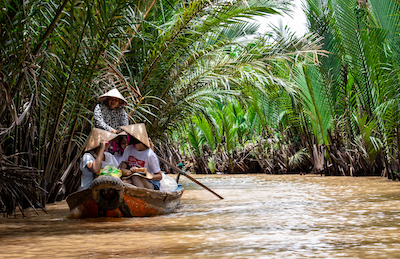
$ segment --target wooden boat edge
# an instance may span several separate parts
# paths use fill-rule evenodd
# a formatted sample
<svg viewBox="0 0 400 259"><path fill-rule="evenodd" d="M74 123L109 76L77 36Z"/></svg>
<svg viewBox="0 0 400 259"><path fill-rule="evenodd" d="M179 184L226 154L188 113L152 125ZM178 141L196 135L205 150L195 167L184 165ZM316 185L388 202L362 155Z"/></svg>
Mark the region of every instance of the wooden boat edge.
<svg viewBox="0 0 400 259"><path fill-rule="evenodd" d="M166 192L137 187L129 184L124 184L124 199L129 208L132 212L133 216L137 217L152 216L160 215L170 213L178 207L180 203L180 199L184 191L184 188L180 187L174 192ZM98 209L97 204L94 202L91 188L87 188L73 193L68 196L66 200L70 208L71 213L74 218L98 217L97 211ZM122 213L118 208L112 213L107 210L107 216L114 217L122 217Z"/></svg>

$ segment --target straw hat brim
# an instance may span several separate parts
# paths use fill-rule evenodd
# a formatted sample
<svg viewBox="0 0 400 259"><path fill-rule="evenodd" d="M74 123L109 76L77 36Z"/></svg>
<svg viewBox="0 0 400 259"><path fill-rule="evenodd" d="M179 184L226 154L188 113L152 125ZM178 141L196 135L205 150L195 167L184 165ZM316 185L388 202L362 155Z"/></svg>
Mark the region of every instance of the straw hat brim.
<svg viewBox="0 0 400 259"><path fill-rule="evenodd" d="M153 175L152 174L148 172L146 168L142 168L145 169L144 172L137 172L133 173L127 177L135 176L137 176L147 179L152 179L153 177Z"/></svg>
<svg viewBox="0 0 400 259"><path fill-rule="evenodd" d="M115 88L111 90L100 96L99 99L100 102L104 102L107 98L108 97L118 98L121 102L122 100L122 104L119 105L124 106L128 104L127 100L126 100L118 90L118 89Z"/></svg>
<svg viewBox="0 0 400 259"><path fill-rule="evenodd" d="M95 128L94 128L91 133L86 145L85 150L85 152L89 150L95 149L95 148L99 147L101 143L106 143L112 140L118 136L118 135L101 129Z"/></svg>
<svg viewBox="0 0 400 259"><path fill-rule="evenodd" d="M140 124L135 124L124 126L120 126L120 128L130 135L135 138L147 147L150 148L150 144L147 132L144 123L138 123Z"/></svg>

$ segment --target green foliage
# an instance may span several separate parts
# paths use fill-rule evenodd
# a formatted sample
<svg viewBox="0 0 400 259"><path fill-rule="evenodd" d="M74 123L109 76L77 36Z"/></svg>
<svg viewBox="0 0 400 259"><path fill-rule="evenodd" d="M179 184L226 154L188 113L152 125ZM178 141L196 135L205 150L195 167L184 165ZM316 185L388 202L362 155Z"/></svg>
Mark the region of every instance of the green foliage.
<svg viewBox="0 0 400 259"><path fill-rule="evenodd" d="M378 155L384 150L389 158L393 156L387 153L397 154L400 143L399 104L399 37L399 16L400 6L398 1L311 0L307 0L305 6L309 29L313 33L299 39L286 28L278 27L272 28L271 32L245 46L236 46L230 54L229 58L236 57L238 77L229 82L230 90L234 85L230 82L237 82L234 88L241 91L241 98L232 97L222 110L218 105L208 109L207 114L213 114L214 129L224 137L222 142L226 151L237 148L248 139L247 134L256 134L271 137L276 130L284 145L278 147L285 148L289 142L301 142L298 151L305 145L310 153L313 144L323 144L329 148L331 141L338 141L345 144L344 149L351 150L355 144L370 168L374 167ZM223 129L228 127L235 129L236 144L230 145L232 137ZM296 139L284 139L286 134L301 135ZM246 57L246 66L240 66L241 57ZM341 140L332 140L332 132L336 132L333 137ZM318 42L323 49L318 52Z"/></svg>
<svg viewBox="0 0 400 259"><path fill-rule="evenodd" d="M307 121L312 126L313 132L320 144L321 143L328 144L326 133L327 129L331 129L332 114L334 113L329 109L332 107L332 103L329 97L327 89L328 87L324 86L316 67L310 67L310 70L305 64L302 67L298 69L297 75L298 99L298 103L301 104L302 113L307 115Z"/></svg>
<svg viewBox="0 0 400 259"><path fill-rule="evenodd" d="M119 45L125 42L130 35L126 32L126 27L136 25L135 16L138 12L140 1L115 0L109 1L78 0L52 1L24 1L8 0L2 2L0 20L0 56L0 89L6 98L0 100L0 116L1 126L0 137L2 145L0 152L5 152L5 156L14 156L15 163L22 167L27 166L40 172L39 176L32 178L31 189L23 192L38 192L33 190L39 185L48 193L40 199L42 203L55 198L61 186L58 181L64 181L66 176L72 169L81 152L91 127L92 110L100 94L113 86L97 77L104 67L120 53Z"/></svg>
<svg viewBox="0 0 400 259"><path fill-rule="evenodd" d="M376 132L377 124L375 121L371 121L367 122L367 115L365 114L361 117L357 117L357 120L360 132L360 135L355 137L355 145L357 149L364 158L368 164L368 165L372 167L373 163L380 152L383 146L383 144L379 138L377 138L375 132Z"/></svg>
<svg viewBox="0 0 400 259"><path fill-rule="evenodd" d="M215 173L216 171L216 166L215 161L213 157L209 157L207 163L208 166L211 173Z"/></svg>
<svg viewBox="0 0 400 259"><path fill-rule="evenodd" d="M371 168L383 147L392 154L397 149L399 137L397 135L397 120L398 74L398 25L400 21L398 15L400 9L398 1L370 1L366 2L349 0L307 0L306 14L308 18L310 30L323 37L324 48L332 54L327 57L322 58L319 67L320 76L328 87L325 97L329 100L336 122L345 127L341 127L343 139L347 149L353 148L349 143L354 143Z"/></svg>
<svg viewBox="0 0 400 259"><path fill-rule="evenodd" d="M0 144L1 166L17 165L23 172L29 174L29 167L35 172L26 185L33 187L18 193L13 192L21 178L15 177L9 182L8 197L28 199L32 193L38 193L38 185L47 191L41 202L51 201L74 168L92 126L92 111L99 95L113 87L117 87L129 101L128 111L132 122L146 122L149 134L154 139L162 139L166 133L174 132L175 137L190 148L198 159L208 153L210 170L218 170L218 156L228 157L230 170L234 168L233 157L249 143L259 145L260 150L294 147L289 162L294 165L305 159L304 147L309 148L314 144L331 145L327 131L341 130L338 135L349 150L354 144L371 167L382 149L386 155L398 154L400 142L400 110L399 73L400 69L399 20L400 5L398 1L382 0L359 1L351 0L307 0L305 6L310 33L299 38L287 28L275 27L263 35L256 34L259 26L254 18L288 11L289 1L262 1L172 0L150 1L128 0L37 0L29 1L5 0L0 3L0 93ZM264 147L261 139L279 140ZM0 184L6 182L4 174Z"/></svg>

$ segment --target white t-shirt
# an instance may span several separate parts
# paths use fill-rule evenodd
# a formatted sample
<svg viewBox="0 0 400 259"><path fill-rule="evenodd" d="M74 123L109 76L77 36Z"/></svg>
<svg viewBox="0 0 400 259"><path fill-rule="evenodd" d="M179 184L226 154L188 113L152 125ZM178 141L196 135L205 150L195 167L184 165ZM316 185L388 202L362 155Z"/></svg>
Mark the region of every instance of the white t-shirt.
<svg viewBox="0 0 400 259"><path fill-rule="evenodd" d="M114 155L115 158L119 165L122 161L123 154L116 152Z"/></svg>
<svg viewBox="0 0 400 259"><path fill-rule="evenodd" d="M129 146L125 148L121 161L124 161L128 163L130 167L134 166L143 168L143 167L147 168L147 171L153 175L161 171L158 160L157 155L149 148L143 151L138 151L135 146L131 145L129 145Z"/></svg>
<svg viewBox="0 0 400 259"><path fill-rule="evenodd" d="M92 172L87 168L87 164L95 161L95 159L92 154L88 153L85 153L82 158L80 165L80 169L82 172L81 181L81 185L80 189L84 189L90 187L91 184L94 179L94 176ZM104 152L105 157L105 161L102 161L101 165L101 169L108 165L116 167L118 167L118 163L117 161L112 154L108 152Z"/></svg>

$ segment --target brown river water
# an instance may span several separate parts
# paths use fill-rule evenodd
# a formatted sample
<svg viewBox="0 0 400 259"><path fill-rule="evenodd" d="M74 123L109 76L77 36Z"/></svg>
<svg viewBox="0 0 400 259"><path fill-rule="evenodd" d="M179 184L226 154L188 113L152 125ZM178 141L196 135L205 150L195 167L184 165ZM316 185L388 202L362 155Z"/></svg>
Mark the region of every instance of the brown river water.
<svg viewBox="0 0 400 259"><path fill-rule="evenodd" d="M285 175L226 175L194 176L201 182L225 198L222 200L181 176L181 183L185 189L180 206L175 212L168 215L146 218L124 218L120 219L104 218L75 220L71 218L68 207L65 201L47 206L47 214L40 211L38 216L31 211L27 210L27 218L0 218L0 258L375 258L400 258L400 183L377 177L362 178Z"/></svg>

